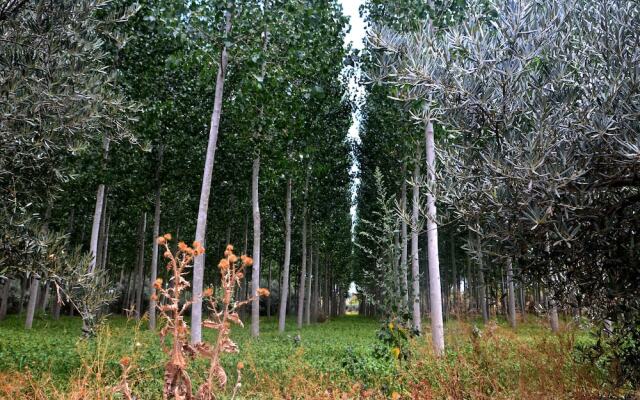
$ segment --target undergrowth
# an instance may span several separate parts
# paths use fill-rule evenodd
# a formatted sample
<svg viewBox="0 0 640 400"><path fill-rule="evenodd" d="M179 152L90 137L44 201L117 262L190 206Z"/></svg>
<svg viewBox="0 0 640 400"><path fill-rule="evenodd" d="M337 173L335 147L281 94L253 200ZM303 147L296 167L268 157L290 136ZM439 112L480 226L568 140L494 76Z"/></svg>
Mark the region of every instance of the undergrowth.
<svg viewBox="0 0 640 400"><path fill-rule="evenodd" d="M439 360L432 353L427 322L424 336L410 339L407 359L400 361L394 357L380 357L379 322L356 316L348 316L296 330L293 324L287 326L288 335L278 335L276 319L261 319L261 338L251 340L248 330L233 326L232 334L241 349L240 354L230 354L222 361L223 367L233 371L240 360L244 363L242 392L238 397L246 399L353 399L357 398L388 399L591 399L635 398L632 391L623 392L611 389L598 369L580 362L575 350L590 340L587 334L567 329L561 335L551 335L542 321L532 320L513 332L503 323L480 326L479 334L474 333L473 322L450 322L446 324L447 354ZM37 319L31 332L23 331L20 319L12 316L0 324L0 398L23 399L51 399L116 398L105 389L119 383L121 358L128 355L132 366L129 378L132 392L140 399L155 399L162 389L165 355L157 352L159 343L157 335L132 321L113 316L100 328L97 338L92 340L77 339L75 333L81 323L80 319L62 318L59 322ZM196 360L188 366L190 371L206 367L206 360ZM205 331L205 341L215 341L215 332ZM193 374L195 386L203 383L197 374ZM231 398L231 388L220 397ZM298 332L301 338L299 342L292 337Z"/></svg>

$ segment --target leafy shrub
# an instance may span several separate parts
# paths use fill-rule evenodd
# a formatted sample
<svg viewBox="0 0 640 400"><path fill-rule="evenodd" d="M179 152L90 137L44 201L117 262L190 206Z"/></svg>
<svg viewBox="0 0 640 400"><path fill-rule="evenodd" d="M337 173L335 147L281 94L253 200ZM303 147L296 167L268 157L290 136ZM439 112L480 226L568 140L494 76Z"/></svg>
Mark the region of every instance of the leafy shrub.
<svg viewBox="0 0 640 400"><path fill-rule="evenodd" d="M346 348L341 359L341 365L344 371L350 376L368 384L372 384L390 376L395 372L395 363L387 349L380 344L376 344L372 349L364 351L355 349L350 346Z"/></svg>
<svg viewBox="0 0 640 400"><path fill-rule="evenodd" d="M591 331L591 340L576 343L576 358L580 362L595 366L602 377L606 378L613 387L640 387L640 318L634 323L626 322L611 325L611 329L600 327Z"/></svg>

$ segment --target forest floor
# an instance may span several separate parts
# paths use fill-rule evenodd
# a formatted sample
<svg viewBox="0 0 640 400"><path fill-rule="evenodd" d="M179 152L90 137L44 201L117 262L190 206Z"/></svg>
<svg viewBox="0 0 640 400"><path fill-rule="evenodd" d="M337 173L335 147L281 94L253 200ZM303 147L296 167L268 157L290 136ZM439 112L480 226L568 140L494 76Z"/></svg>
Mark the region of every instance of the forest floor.
<svg viewBox="0 0 640 400"><path fill-rule="evenodd" d="M225 355L224 364L230 375L227 390L220 398L229 398L236 378L236 365L239 360L245 364L239 398L246 399L350 399L354 398L439 399L588 399L614 398L625 393L608 389L606 375L595 366L579 361L579 348L588 344L591 339L586 333L566 326L560 335L550 334L543 320L531 317L514 332L502 322L492 323L485 327L474 321L451 321L446 324L447 355L440 359L434 357L430 346L427 321L425 336L409 340L409 359L400 361L388 356L376 333L382 327L376 320L355 316L348 316L306 327L298 332L292 323L283 337L277 333L277 321L264 319L261 324L261 337L256 340L250 339L248 328L233 329L232 338L239 343L240 354ZM138 399L159 399L161 395L163 369L166 357L161 350L158 335L123 317L111 316L95 340L78 340L81 323L79 318L62 317L59 321L36 317L32 331L24 331L22 318L11 316L0 323L0 399L79 399L110 398L111 388L118 383L120 374L119 362L124 355L131 358L132 372L129 380ZM202 380L204 361L198 360L190 365L190 375L196 388ZM473 332L474 323L480 328L480 336ZM212 340L212 332L205 332L205 339ZM294 338L300 332L299 344Z"/></svg>

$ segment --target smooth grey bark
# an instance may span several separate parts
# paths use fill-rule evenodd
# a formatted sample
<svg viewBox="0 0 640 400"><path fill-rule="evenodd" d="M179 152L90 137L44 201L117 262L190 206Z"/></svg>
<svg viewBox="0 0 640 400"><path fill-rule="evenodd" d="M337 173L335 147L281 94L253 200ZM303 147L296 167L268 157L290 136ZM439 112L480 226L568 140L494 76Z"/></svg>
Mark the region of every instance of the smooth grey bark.
<svg viewBox="0 0 640 400"><path fill-rule="evenodd" d="M42 296L42 300L40 303L40 309L42 313L45 313L49 302L50 284L51 283L47 281L45 284L44 291Z"/></svg>
<svg viewBox="0 0 640 400"><path fill-rule="evenodd" d="M308 277L308 281L307 288L305 296L304 319L306 325L310 325L311 319L311 306L313 270L313 259L314 253L313 242L313 238L312 231L313 225L310 221L309 226L309 239L310 243L309 248L309 270L307 275Z"/></svg>
<svg viewBox="0 0 640 400"><path fill-rule="evenodd" d="M89 267L89 274L93 274L97 262L99 239L100 228L102 219L102 214L104 210L105 186L102 182L98 187L96 195L96 201L91 231L91 234L89 250L92 258ZM106 160L108 154L110 142L108 137L105 136L103 143L103 149L104 151L103 160Z"/></svg>
<svg viewBox="0 0 640 400"><path fill-rule="evenodd" d="M29 279L27 274L25 272L20 278L20 294L18 308L18 314L22 314L24 306L25 297L27 296L27 292L29 283Z"/></svg>
<svg viewBox="0 0 640 400"><path fill-rule="evenodd" d="M476 307L476 296L475 283L472 269L471 268L470 258L468 255L466 258L466 267L467 283L465 289L465 294L467 296L469 303L469 310L475 313Z"/></svg>
<svg viewBox="0 0 640 400"><path fill-rule="evenodd" d="M315 266L313 270L314 270L313 275L314 276L313 281L312 301L311 306L311 318L312 322L317 322L318 320L319 294L319 288L320 290L319 282L320 278L319 273L319 263L320 255L317 248L316 249L315 261L312 267Z"/></svg>
<svg viewBox="0 0 640 400"><path fill-rule="evenodd" d="M141 227L139 239L139 250L138 267L137 276L136 299L136 320L140 320L142 313L142 295L144 287L144 252L146 228L147 215L144 211L141 222Z"/></svg>
<svg viewBox="0 0 640 400"><path fill-rule="evenodd" d="M439 356L443 356L445 347L444 338L444 330L442 314L441 283L440 278L439 260L438 251L438 234L436 218L437 215L434 191L436 187L436 175L435 170L436 166L435 145L434 131L432 122L428 121L425 131L427 166L427 176L430 189L427 194L427 243L429 275L430 305L430 315L434 352Z"/></svg>
<svg viewBox="0 0 640 400"><path fill-rule="evenodd" d="M268 275L267 290L271 293L272 287L271 289L272 277L272 264L273 260L271 260L268 265ZM271 299L271 295L267 297L266 302L266 308L267 318L269 318L270 320L271 314Z"/></svg>
<svg viewBox="0 0 640 400"><path fill-rule="evenodd" d="M451 232L450 249L450 254L452 266L453 289L453 293L452 308L456 314L460 311L459 308L459 302L460 298L459 289L459 280L456 259L455 236L455 232Z"/></svg>
<svg viewBox="0 0 640 400"><path fill-rule="evenodd" d="M556 302L553 298L549 298L548 294L545 293L545 298L549 299L548 300L549 312L550 325L552 332L557 333L559 332L559 322ZM547 254L550 254L550 242L547 235L545 246L545 250ZM549 259L550 261L550 256Z"/></svg>
<svg viewBox="0 0 640 400"><path fill-rule="evenodd" d="M552 299L549 299L549 310L550 326L553 333L558 333L559 331L559 320L556 302Z"/></svg>
<svg viewBox="0 0 640 400"><path fill-rule="evenodd" d="M479 292L479 303L481 310L483 321L485 324L489 322L489 315L487 302L486 287L485 279L484 274L484 270L482 248L481 239L479 235L477 235L477 246L478 268Z"/></svg>
<svg viewBox="0 0 640 400"><path fill-rule="evenodd" d="M158 164L155 173L155 182L156 186L155 191L155 197L154 220L152 242L152 253L150 270L151 274L151 278L149 308L149 328L153 330L156 328L156 292L154 284L157 278L157 270L159 251L159 246L156 241L160 234L161 202L161 187L160 174L163 158L163 147L161 144L158 149Z"/></svg>
<svg viewBox="0 0 640 400"><path fill-rule="evenodd" d="M259 331L260 299L258 295L258 291L260 284L261 250L261 219L259 205L259 181L260 159L259 147L253 160L252 171L252 202L253 224L253 262L252 285L252 293L253 299L251 308L251 333L252 337L259 337ZM268 45L269 32L265 17L269 6L268 0L265 0L263 4L263 19L265 19L265 25L263 33L263 43L262 50L263 56L260 81L263 82L266 74L266 53ZM258 140L262 134L264 114L264 105L261 105L259 115L259 125L256 137Z"/></svg>
<svg viewBox="0 0 640 400"><path fill-rule="evenodd" d="M27 329L31 329L35 312L37 299L39 291L40 278L38 274L32 273L31 282L29 293L29 297L25 327Z"/></svg>
<svg viewBox="0 0 640 400"><path fill-rule="evenodd" d="M407 186L406 177L404 173L405 169L403 167L403 180L401 188L401 210L402 214L401 223L401 247L400 270L400 280L401 286L403 311L406 311L409 303L407 260L408 256L408 238L407 223L405 218L407 207Z"/></svg>
<svg viewBox="0 0 640 400"><path fill-rule="evenodd" d="M302 329L304 305L305 293L306 270L307 258L307 211L306 196L308 185L308 174L305 184L305 189L303 215L302 238L301 248L302 250L301 264L300 283L298 290L297 319L297 327Z"/></svg>
<svg viewBox="0 0 640 400"><path fill-rule="evenodd" d="M50 282L47 280L41 294L38 299L38 307L42 313L46 313L46 308L48 304L50 286ZM43 232L47 233L49 230L49 222L51 218L51 215L53 203L51 199L48 200L46 209L44 217Z"/></svg>
<svg viewBox="0 0 640 400"><path fill-rule="evenodd" d="M325 262L324 279L324 287L323 310L323 316L325 319L329 317L330 297L330 272L329 270L330 266L329 262Z"/></svg>
<svg viewBox="0 0 640 400"><path fill-rule="evenodd" d="M96 196L96 201L92 226L91 232L90 245L90 253L92 257L89 267L89 273L93 273L95 269L97 261L98 253L99 236L100 228L100 223L102 219L103 205L104 201L105 189L105 185L99 183Z"/></svg>
<svg viewBox="0 0 640 400"><path fill-rule="evenodd" d="M140 221L138 221L136 233L136 253L135 260L130 276L130 283L127 290L127 299L126 303L130 313L131 312L135 311L136 287L140 255L140 235L141 225Z"/></svg>
<svg viewBox="0 0 640 400"><path fill-rule="evenodd" d="M127 309L131 307L131 288L134 284L135 276L135 267L129 271L126 280L126 288L123 294L122 305L123 314L126 313ZM137 265L137 259L138 255L136 255L136 261L135 265Z"/></svg>
<svg viewBox="0 0 640 400"><path fill-rule="evenodd" d="M339 305L339 314L340 316L344 316L346 313L346 302L345 300L343 291L341 287L340 286L338 291Z"/></svg>
<svg viewBox="0 0 640 400"><path fill-rule="evenodd" d="M253 227L253 263L251 289L253 299L251 310L251 334L253 338L259 336L259 311L260 299L258 296L258 291L260 283L261 235L261 221L259 205L259 179L260 157L258 154L253 160L252 173L252 205Z"/></svg>
<svg viewBox="0 0 640 400"><path fill-rule="evenodd" d="M285 247L284 262L282 276L282 282L281 286L282 290L280 294L280 303L279 312L278 329L280 333L284 332L285 328L286 315L287 311L287 302L289 294L289 276L291 249L291 215L292 211L291 202L292 181L290 177L287 183L286 200L285 223Z"/></svg>
<svg viewBox="0 0 640 400"><path fill-rule="evenodd" d="M393 298L395 299L398 312L403 309L402 301L403 302L401 286L401 276L400 270L401 256L399 252L392 252L393 257L390 256L390 262L393 266L393 270L392 274L394 275L395 279L394 287L395 291L393 294ZM400 240L400 230L399 226L396 226L394 234L394 245L395 249L400 249L401 245Z"/></svg>
<svg viewBox="0 0 640 400"><path fill-rule="evenodd" d="M95 269L103 269L104 265L103 264L105 245L105 238L106 218L106 214L108 199L108 191L106 187L105 188L103 206L99 228L97 252L96 251Z"/></svg>
<svg viewBox="0 0 640 400"><path fill-rule="evenodd" d="M43 302L46 293L41 293L40 286L40 276L36 273L32 273L30 289L29 300L27 307L27 312L25 324L25 329L31 329L36 308L40 308L43 306L38 307L38 301ZM49 199L44 217L44 222L42 226L42 232L46 234L49 232L49 224L52 208L52 203ZM48 290L48 283L47 288Z"/></svg>
<svg viewBox="0 0 640 400"><path fill-rule="evenodd" d="M102 241L103 245L101 261L101 268L107 268L109 257L109 239L110 223L111 219L110 214L105 218L104 238Z"/></svg>
<svg viewBox="0 0 640 400"><path fill-rule="evenodd" d="M512 328L516 329L517 325L516 310L515 291L513 279L513 271L512 258L508 256L507 261L507 275L508 297L508 311L510 323Z"/></svg>
<svg viewBox="0 0 640 400"><path fill-rule="evenodd" d="M421 325L420 282L419 259L418 230L419 202L419 184L420 176L419 157L415 164L413 175L412 211L411 218L411 259L412 281L412 321L414 330L418 332L422 332Z"/></svg>
<svg viewBox="0 0 640 400"><path fill-rule="evenodd" d="M55 298L54 296L54 301L52 315L54 320L58 320L60 317L61 310L62 304L62 300L58 297L57 292Z"/></svg>
<svg viewBox="0 0 640 400"><path fill-rule="evenodd" d="M8 301L10 292L11 280L7 278L4 281L0 298L1 303L0 304L0 320L2 320L6 317L7 313L8 305Z"/></svg>
<svg viewBox="0 0 640 400"><path fill-rule="evenodd" d="M213 111L211 117L209 136L205 161L199 205L196 229L195 240L204 243L206 233L207 217L213 167L218 136L222 106L223 91L228 61L228 52L226 44L223 44L218 71L217 72ZM193 270L191 318L191 342L194 344L202 341L202 298L205 257L204 254L195 257ZM231 11L228 7L225 13L225 28L224 37L227 37L231 29Z"/></svg>
<svg viewBox="0 0 640 400"><path fill-rule="evenodd" d="M524 286L521 284L519 289L520 295L520 302L521 308L522 320L524 321L526 317L526 294Z"/></svg>

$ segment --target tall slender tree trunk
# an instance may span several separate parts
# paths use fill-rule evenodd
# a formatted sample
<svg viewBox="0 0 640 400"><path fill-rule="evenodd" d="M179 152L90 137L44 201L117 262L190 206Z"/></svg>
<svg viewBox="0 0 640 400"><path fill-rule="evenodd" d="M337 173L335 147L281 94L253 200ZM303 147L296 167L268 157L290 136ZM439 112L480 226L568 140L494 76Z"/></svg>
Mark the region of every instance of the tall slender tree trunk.
<svg viewBox="0 0 640 400"><path fill-rule="evenodd" d="M513 271L512 258L508 256L507 263L507 275L508 297L508 310L510 323L512 328L516 329L517 325L516 310L515 291L513 279Z"/></svg>
<svg viewBox="0 0 640 400"><path fill-rule="evenodd" d="M20 294L18 308L18 314L22 314L24 306L25 297L27 296L27 292L30 281L28 274L24 273L20 278Z"/></svg>
<svg viewBox="0 0 640 400"><path fill-rule="evenodd" d="M338 291L339 307L338 311L340 316L344 316L346 312L346 303L344 293L342 287L339 287Z"/></svg>
<svg viewBox="0 0 640 400"><path fill-rule="evenodd" d="M324 289L323 308L323 312L325 319L329 317L330 295L329 291L330 289L330 263L325 261L324 282Z"/></svg>
<svg viewBox="0 0 640 400"><path fill-rule="evenodd" d="M196 229L195 240L204 243L206 233L207 217L213 167L218 136L222 107L223 91L228 61L227 45L223 45L221 52L219 67L217 72L213 111L211 116L210 129L204 168ZM195 344L202 341L202 297L205 262L205 257L203 253L195 257L193 270L191 318L191 342ZM224 37L227 37L231 29L231 11L228 4L225 17L225 26Z"/></svg>
<svg viewBox="0 0 640 400"><path fill-rule="evenodd" d="M54 299L52 315L54 320L58 320L60 317L62 305L62 301L56 296L56 298Z"/></svg>
<svg viewBox="0 0 640 400"><path fill-rule="evenodd" d="M2 288L0 303L0 320L2 320L6 317L8 308L8 302L10 291L11 281L8 277L4 281Z"/></svg>
<svg viewBox="0 0 640 400"><path fill-rule="evenodd" d="M414 330L419 333L422 331L421 326L420 282L419 259L419 245L418 241L419 237L418 226L419 206L419 183L420 177L419 156L415 164L413 175L414 184L413 187L411 225L411 243L412 287L412 320Z"/></svg>
<svg viewBox="0 0 640 400"><path fill-rule="evenodd" d="M395 278L394 287L393 285L394 291L391 295L394 300L398 309L398 310L402 310L402 304L401 275L400 271L401 257L400 251L401 246L400 239L400 222L398 221L397 225L394 230L394 251L391 252L389 262L393 267L392 274ZM397 249L399 251L395 251Z"/></svg>
<svg viewBox="0 0 640 400"><path fill-rule="evenodd" d="M36 309L42 307L41 305L44 300L43 298L45 294L40 292L40 276L36 273L32 273L31 280L29 299L27 307L27 314L25 324L25 329L31 329ZM46 234L49 230L49 225L48 227L52 209L52 203L49 199L44 217L44 222L42 226L42 232ZM38 300L42 302L38 308ZM48 283L47 288L48 290Z"/></svg>
<svg viewBox="0 0 640 400"><path fill-rule="evenodd" d="M318 320L319 294L319 287L320 289L319 282L320 278L319 273L319 264L320 254L317 247L316 249L315 261L314 263L313 284L311 314L311 318L312 322L317 322Z"/></svg>
<svg viewBox="0 0 640 400"><path fill-rule="evenodd" d="M549 299L549 310L550 326L553 333L558 333L559 331L559 320L557 307L556 303L554 299Z"/></svg>
<svg viewBox="0 0 640 400"><path fill-rule="evenodd" d="M45 313L49 302L50 286L50 282L47 281L44 288L41 302L40 303L40 309L42 313Z"/></svg>
<svg viewBox="0 0 640 400"><path fill-rule="evenodd" d="M486 284L484 274L483 256L481 239L479 235L476 236L477 244L478 272L479 288L479 305L481 309L483 320L485 324L489 322L489 314L487 301Z"/></svg>
<svg viewBox="0 0 640 400"><path fill-rule="evenodd" d="M455 233L452 229L450 244L450 254L452 266L453 293L453 299L451 308L452 308L455 315L460 311L460 306L459 302L460 298L460 280L458 274L456 259Z"/></svg>
<svg viewBox="0 0 640 400"><path fill-rule="evenodd" d="M267 290L271 293L272 289L271 285L272 281L272 266L273 260L271 260L268 265L268 275ZM271 319L271 295L267 297L266 302L266 306L267 318Z"/></svg>
<svg viewBox="0 0 640 400"><path fill-rule="evenodd" d="M103 244L101 267L106 269L108 265L109 257L109 237L110 225L111 218L109 213L105 219L106 220L105 224Z"/></svg>
<svg viewBox="0 0 640 400"><path fill-rule="evenodd" d="M95 269L103 269L104 266L103 263L105 247L105 237L106 221L106 217L108 198L108 190L105 186L105 191L103 204L103 208L101 214L101 219L99 227L98 239L98 243L95 264Z"/></svg>
<svg viewBox="0 0 640 400"><path fill-rule="evenodd" d="M289 274L291 250L291 214L292 212L291 201L292 181L290 177L287 183L286 200L285 223L285 247L284 262L282 276L282 290L280 294L280 301L278 327L280 333L284 332L285 328L286 315L287 311L287 302L289 295Z"/></svg>
<svg viewBox="0 0 640 400"><path fill-rule="evenodd" d="M142 296L144 285L144 245L146 230L146 212L142 214L141 225L139 240L139 252L137 277L136 298L136 319L140 320L142 313Z"/></svg>
<svg viewBox="0 0 640 400"><path fill-rule="evenodd" d="M89 274L93 274L97 262L99 239L100 228L104 209L105 191L106 188L104 183L99 183L96 195L96 201L92 226L89 250L92 258L89 267ZM103 162L105 162L108 156L110 142L108 137L105 137L103 141L103 147L104 153L103 158Z"/></svg>
<svg viewBox="0 0 640 400"><path fill-rule="evenodd" d="M550 326L553 333L559 333L559 321L557 307L555 300L548 295L546 292L544 297L548 299ZM545 250L548 255L548 259L551 260L550 255L550 243L548 237L546 237ZM551 262L549 260L549 265Z"/></svg>
<svg viewBox="0 0 640 400"><path fill-rule="evenodd" d="M130 270L128 273L126 280L126 288L123 294L122 304L122 308L123 314L125 313L127 308L130 308L131 304L131 291L132 281L134 278L134 269ZM136 266L137 264L137 260L135 264ZM137 254L136 256L136 261L137 259Z"/></svg>
<svg viewBox="0 0 640 400"><path fill-rule="evenodd" d="M300 275L300 284L298 290L297 319L297 326L300 330L302 328L304 307L306 274L307 252L307 221L308 215L307 202L307 198L309 179L309 175L308 173L305 181L303 215L302 238L301 248L302 248L301 268Z"/></svg>
<svg viewBox="0 0 640 400"><path fill-rule="evenodd" d="M525 287L521 284L519 289L520 295L520 303L521 307L522 321L526 321L526 294Z"/></svg>
<svg viewBox="0 0 640 400"><path fill-rule="evenodd" d="M158 146L157 164L155 174L155 182L156 186L155 191L155 199L154 220L152 240L151 242L152 248L151 269L149 311L149 328L153 331L156 327L156 292L154 284L157 278L157 269L159 254L159 246L156 242L156 240L160 235L161 201L161 185L160 176L163 159L163 145Z"/></svg>
<svg viewBox="0 0 640 400"><path fill-rule="evenodd" d="M441 288L438 249L438 235L436 217L436 207L434 191L436 190L436 178L435 167L436 169L435 142L433 124L429 121L425 129L427 168L428 183L430 189L427 194L427 242L429 274L430 302L430 314L433 344L436 355L441 356L444 354L444 330L442 314Z"/></svg>
<svg viewBox="0 0 640 400"><path fill-rule="evenodd" d="M407 224L405 216L407 209L407 195L406 166L403 166L403 174L402 178L403 180L401 188L401 209L402 213L401 224L401 247L400 270L400 279L402 295L402 311L406 313L409 302L408 298L409 294L408 287L408 273L407 269L408 247L408 239Z"/></svg>
<svg viewBox="0 0 640 400"><path fill-rule="evenodd" d="M261 241L261 221L259 205L259 187L258 189L259 179L260 157L258 154L254 159L252 169L252 205L253 227L253 264L251 289L253 298L251 312L251 334L253 338L259 336L259 311L260 299L258 295L258 290L260 283Z"/></svg>
<svg viewBox="0 0 640 400"><path fill-rule="evenodd" d="M100 223L102 219L102 215L105 192L105 184L99 184L97 191L95 208L93 222L91 231L90 246L90 253L92 258L89 267L89 273L93 273L97 264L98 250L99 241Z"/></svg>
<svg viewBox="0 0 640 400"><path fill-rule="evenodd" d="M304 315L305 324L310 326L311 318L311 306L313 270L313 258L314 254L312 230L313 226L312 221L309 224L309 239L310 243L309 248L308 276L308 281L305 300Z"/></svg>
<svg viewBox="0 0 640 400"><path fill-rule="evenodd" d="M29 293L29 300L27 308L27 313L25 325L25 329L31 329L35 312L37 299L39 291L40 278L38 274L32 273L31 279L31 283Z"/></svg>
<svg viewBox="0 0 640 400"><path fill-rule="evenodd" d="M53 283L54 293L54 300L52 304L52 309L51 313L54 320L58 320L60 316L62 304L62 299L58 295L57 286ZM69 240L71 241L74 232L75 214L75 208L72 208L69 214L67 230L67 234L69 235Z"/></svg>
<svg viewBox="0 0 640 400"><path fill-rule="evenodd" d="M259 181L260 159L260 152L257 144L256 154L252 166L252 201L253 223L253 233L254 237L253 244L253 262L252 285L252 297L253 295L251 318L251 335L255 337L259 336L260 299L258 293L260 282L261 252L261 219L259 205ZM269 5L267 0L263 4L263 17L265 24L263 34L263 44L262 48L263 58L261 68L261 77L260 81L263 82L266 74L266 53L268 45L269 32L266 20L266 16ZM258 131L256 135L256 143L260 139L264 125L264 105L261 105L259 113L259 124Z"/></svg>

